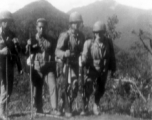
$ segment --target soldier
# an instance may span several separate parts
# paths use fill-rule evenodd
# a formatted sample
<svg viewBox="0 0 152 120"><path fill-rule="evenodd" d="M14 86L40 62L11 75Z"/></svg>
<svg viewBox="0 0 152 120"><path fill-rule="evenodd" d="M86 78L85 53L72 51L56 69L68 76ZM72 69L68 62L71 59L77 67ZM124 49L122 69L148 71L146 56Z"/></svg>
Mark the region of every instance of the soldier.
<svg viewBox="0 0 152 120"><path fill-rule="evenodd" d="M82 17L79 13L75 12L72 12L69 18L69 30L60 34L57 45L55 53L56 57L56 59L58 62L58 67L57 65L58 71L58 78L59 76L58 82L60 85L61 92L60 93L60 97L62 98L63 102L63 107L65 112L65 116L69 117L72 115L71 110L71 106L74 99L76 98L78 90L78 84L79 63L78 61L82 51L85 38L84 37L84 36L80 30L81 27L83 22Z"/></svg>
<svg viewBox="0 0 152 120"><path fill-rule="evenodd" d="M57 101L56 82L55 69L54 50L56 50L52 48L54 48L53 42L54 43L53 39L52 38L47 36L46 33L47 21L43 18L38 18L36 24L36 28L37 32L35 36L31 37L27 42L27 46L26 47L28 51L30 47L31 48L31 52L33 56L32 59L33 64L32 71L32 81L34 88L34 104L37 110L36 112L39 113L43 113L43 109L41 108L43 107L42 102L42 89L44 82L46 83L49 89L50 99L50 101L52 109L52 114L59 115L61 114L58 112L57 111Z"/></svg>
<svg viewBox="0 0 152 120"><path fill-rule="evenodd" d="M107 78L108 71L111 71L111 75L113 76L115 72L116 68L116 65L114 51L112 40L107 37L106 34L106 27L104 23L100 21L97 21L94 25L93 27L94 39L87 40L84 44L84 46L82 54L82 62L85 67L86 65L86 80L85 87L86 99L89 101L90 96L94 90L93 87L93 85L95 89L94 94L95 98L95 102L93 106L93 112L96 116L97 115L99 114L99 110L98 108L100 99L103 95L105 91L105 86Z"/></svg>
<svg viewBox="0 0 152 120"><path fill-rule="evenodd" d="M22 73L22 68L20 59L18 55L18 53L20 49L18 42L18 40L14 32L10 30L10 26L13 20L12 15L9 11L2 11L0 15L0 25L1 23L0 32L0 83L1 83L0 87L1 91L0 98L0 118L4 120L6 119L4 112L5 112L5 108L6 102L10 97L12 92L14 76L14 65L17 64L19 72Z"/></svg>

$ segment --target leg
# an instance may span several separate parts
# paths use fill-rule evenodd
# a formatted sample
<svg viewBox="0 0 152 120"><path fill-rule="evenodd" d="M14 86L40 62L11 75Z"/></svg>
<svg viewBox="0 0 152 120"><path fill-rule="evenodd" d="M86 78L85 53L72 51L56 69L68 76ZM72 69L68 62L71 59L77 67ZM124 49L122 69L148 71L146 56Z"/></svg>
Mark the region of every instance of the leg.
<svg viewBox="0 0 152 120"><path fill-rule="evenodd" d="M99 77L97 80L97 85L95 93L95 102L98 106L99 105L100 99L104 94L105 90L106 78L105 76L101 76L103 77Z"/></svg>
<svg viewBox="0 0 152 120"><path fill-rule="evenodd" d="M70 105L70 103L67 90L68 86L68 83L66 78L64 77L62 77L62 81L61 88L62 95L61 96L63 100L63 106L65 114L68 114L65 116L71 116L69 113L71 112Z"/></svg>
<svg viewBox="0 0 152 120"><path fill-rule="evenodd" d="M58 108L57 109L62 112L63 110L63 93L61 85L62 85L61 80L62 80L62 76L60 76L62 75L58 76L57 81L57 97L58 107L57 105Z"/></svg>
<svg viewBox="0 0 152 120"><path fill-rule="evenodd" d="M88 110L88 106L90 98L93 92L93 79L92 78L88 76L85 81L85 83L84 87L85 91L84 104L86 110Z"/></svg>
<svg viewBox="0 0 152 120"><path fill-rule="evenodd" d="M62 113L64 109L64 112L70 112L69 107L69 102L67 92L67 88L68 84L67 80L66 76L67 78L66 74L68 74L64 71L65 67L63 63L61 62L62 63L57 63L57 68L56 66L57 70L57 76L58 76L57 80L58 92L58 96L59 100L57 101L61 101L62 99L62 103L60 107L61 107L60 110Z"/></svg>
<svg viewBox="0 0 152 120"><path fill-rule="evenodd" d="M11 95L13 90L13 86L14 76L14 68L13 68L9 70L8 75L9 76L8 79L8 93L7 93L9 97L9 99Z"/></svg>
<svg viewBox="0 0 152 120"><path fill-rule="evenodd" d="M8 62L8 67L7 71L8 69L7 73L8 77L8 81L7 82L8 82L6 86L6 67L4 65L3 67L0 71L0 85L1 83L0 88L1 92L0 97L0 116L2 116L4 120L5 117L4 114L5 111L6 101L9 100L10 97L12 92L13 87L14 73L13 65L10 65ZM8 84L8 91L6 87Z"/></svg>
<svg viewBox="0 0 152 120"><path fill-rule="evenodd" d="M42 73L39 72L35 70L33 70L32 73L32 79L34 90L34 100L35 106L37 110L37 112L42 113L43 112L43 108L41 107L43 107L42 100L42 91L43 81L43 77Z"/></svg>
<svg viewBox="0 0 152 120"><path fill-rule="evenodd" d="M55 76L53 72L49 72L48 75L45 76L45 81L49 89L50 99L50 101L52 109L57 109L57 89Z"/></svg>
<svg viewBox="0 0 152 120"><path fill-rule="evenodd" d="M63 74L59 74L61 75L59 76L57 81L58 83L58 91L59 89L58 93L59 91L58 95L59 101L61 98L62 102L60 110L62 113L64 108L64 112L70 112L70 106L69 108L70 104L69 106L70 103L69 102L67 90L68 85L67 80Z"/></svg>
<svg viewBox="0 0 152 120"><path fill-rule="evenodd" d="M72 111L72 106L73 102L77 97L79 91L77 90L79 90L78 87L78 69L79 71L78 66L74 65L76 66L71 66L71 83L69 91L70 103L70 108ZM77 105L77 100L76 103ZM77 108L76 110L78 110Z"/></svg>
<svg viewBox="0 0 152 120"><path fill-rule="evenodd" d="M7 96L6 85L6 77L5 70L1 70L0 73L0 81L1 87L0 85L1 89L0 87L1 92L0 97L0 116L4 116L5 108L5 104L7 99L6 96L7 98L6 94Z"/></svg>
<svg viewBox="0 0 152 120"><path fill-rule="evenodd" d="M99 78L97 78L96 90L94 94L95 96L95 102L93 107L93 111L95 115L99 115L100 114L99 109L100 98L102 97L105 91L105 87L107 75L101 75L103 76L99 76Z"/></svg>
<svg viewBox="0 0 152 120"><path fill-rule="evenodd" d="M58 79L59 84L58 82L59 86L59 91L60 89L58 96L59 94L59 99L62 99L62 103L63 101L60 111L63 112L63 108L65 113L69 113L71 111L70 108L70 103L68 97L67 89L68 85L65 78L63 74L61 75L60 76Z"/></svg>

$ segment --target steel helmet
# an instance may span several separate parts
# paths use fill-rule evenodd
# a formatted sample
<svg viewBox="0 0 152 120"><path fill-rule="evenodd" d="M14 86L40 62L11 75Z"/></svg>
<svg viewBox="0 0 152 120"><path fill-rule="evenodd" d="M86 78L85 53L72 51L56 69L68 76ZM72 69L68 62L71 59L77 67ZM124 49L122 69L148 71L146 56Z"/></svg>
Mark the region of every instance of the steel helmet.
<svg viewBox="0 0 152 120"><path fill-rule="evenodd" d="M38 18L36 22L36 23L41 22L45 23L46 25L47 23L47 22L45 18Z"/></svg>
<svg viewBox="0 0 152 120"><path fill-rule="evenodd" d="M93 32L95 32L106 31L106 26L102 21L99 21L95 22L95 23L93 27Z"/></svg>
<svg viewBox="0 0 152 120"><path fill-rule="evenodd" d="M0 20L13 20L12 13L8 11L4 11L0 13Z"/></svg>
<svg viewBox="0 0 152 120"><path fill-rule="evenodd" d="M81 14L80 14L77 12L73 12L72 14L71 12L69 19L69 23L76 22L83 22Z"/></svg>

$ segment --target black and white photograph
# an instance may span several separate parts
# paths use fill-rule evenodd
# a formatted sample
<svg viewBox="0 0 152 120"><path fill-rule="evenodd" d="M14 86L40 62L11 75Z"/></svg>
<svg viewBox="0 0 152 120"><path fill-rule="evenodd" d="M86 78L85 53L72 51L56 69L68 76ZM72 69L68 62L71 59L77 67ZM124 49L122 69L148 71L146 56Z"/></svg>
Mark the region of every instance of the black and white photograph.
<svg viewBox="0 0 152 120"><path fill-rule="evenodd" d="M1 0L0 3L0 120L148 120L152 119L152 0Z"/></svg>

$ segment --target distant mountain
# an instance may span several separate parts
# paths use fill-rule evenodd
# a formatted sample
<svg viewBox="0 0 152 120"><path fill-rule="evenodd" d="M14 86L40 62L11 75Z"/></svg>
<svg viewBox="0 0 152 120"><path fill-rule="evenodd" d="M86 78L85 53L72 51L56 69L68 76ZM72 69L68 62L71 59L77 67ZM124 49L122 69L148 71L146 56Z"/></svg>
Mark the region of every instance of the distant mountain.
<svg viewBox="0 0 152 120"><path fill-rule="evenodd" d="M29 34L35 34L36 30L35 32L36 20L39 18L44 17L48 22L48 33L55 38L57 38L60 32L64 30L65 29L67 29L68 25L68 15L60 11L53 6L47 1L43 0L39 0L39 1L34 2L27 5L23 8L14 13L14 17L15 21L16 29L18 33L19 37L22 41L23 42L29 38Z"/></svg>
<svg viewBox="0 0 152 120"><path fill-rule="evenodd" d="M138 40L138 37L133 34L132 33L133 30L138 31L139 31L139 29L149 30L149 21L152 20L152 14L151 16L152 10L144 10L127 6L119 4L113 0L101 0L103 1L98 1L86 6L75 8L69 11L68 13L70 13L74 11L77 11L81 13L83 17L85 26L86 25L92 27L95 21L100 20L104 21L106 22L108 18L114 15L117 15L119 22L117 26L117 30L121 32L121 37L120 39L115 41L115 42L119 47L124 48L129 48L134 42Z"/></svg>

